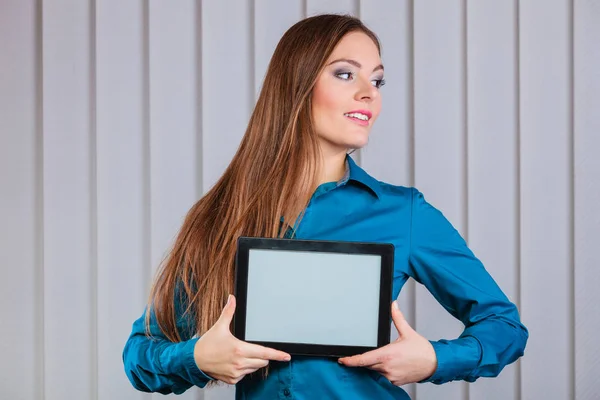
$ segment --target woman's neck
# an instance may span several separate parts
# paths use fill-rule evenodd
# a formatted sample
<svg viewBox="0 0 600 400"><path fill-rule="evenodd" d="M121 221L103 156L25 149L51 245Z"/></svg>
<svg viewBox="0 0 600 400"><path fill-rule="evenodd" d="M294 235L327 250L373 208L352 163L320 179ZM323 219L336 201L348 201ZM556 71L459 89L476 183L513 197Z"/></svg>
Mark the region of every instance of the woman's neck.
<svg viewBox="0 0 600 400"><path fill-rule="evenodd" d="M337 152L323 155L321 166L319 173L318 185L329 182L336 182L343 178L345 174L346 170L346 151L339 151Z"/></svg>

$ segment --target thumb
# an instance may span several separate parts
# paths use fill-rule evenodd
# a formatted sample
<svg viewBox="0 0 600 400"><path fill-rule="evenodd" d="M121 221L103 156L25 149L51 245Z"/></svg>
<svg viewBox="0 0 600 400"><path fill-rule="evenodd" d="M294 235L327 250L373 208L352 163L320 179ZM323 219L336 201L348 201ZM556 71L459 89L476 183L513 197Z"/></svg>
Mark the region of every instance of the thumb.
<svg viewBox="0 0 600 400"><path fill-rule="evenodd" d="M236 307L236 301L235 296L230 294L228 297L228 301L224 307L217 323L227 328L228 330L234 315Z"/></svg>
<svg viewBox="0 0 600 400"><path fill-rule="evenodd" d="M406 320L403 314L400 310L397 301L392 302L392 319L395 326L398 332L400 339L410 334L415 331L412 328Z"/></svg>

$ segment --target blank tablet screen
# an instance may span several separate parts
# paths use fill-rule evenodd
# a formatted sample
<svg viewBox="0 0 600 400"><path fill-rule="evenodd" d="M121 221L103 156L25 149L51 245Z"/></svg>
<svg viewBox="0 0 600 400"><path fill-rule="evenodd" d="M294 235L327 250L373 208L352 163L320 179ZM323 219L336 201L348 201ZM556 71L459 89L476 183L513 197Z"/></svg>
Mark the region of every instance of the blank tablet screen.
<svg viewBox="0 0 600 400"><path fill-rule="evenodd" d="M250 249L248 255L245 340L267 342L288 342L324 345L368 346L375 347L378 343L378 323L380 302L381 268L381 255L332 253L327 252L263 249Z"/></svg>

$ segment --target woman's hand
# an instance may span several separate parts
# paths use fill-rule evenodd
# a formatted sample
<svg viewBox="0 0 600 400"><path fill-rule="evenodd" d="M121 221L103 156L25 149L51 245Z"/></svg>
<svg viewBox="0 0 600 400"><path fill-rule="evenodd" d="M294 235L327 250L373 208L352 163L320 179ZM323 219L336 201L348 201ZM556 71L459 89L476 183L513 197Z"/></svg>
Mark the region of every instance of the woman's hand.
<svg viewBox="0 0 600 400"><path fill-rule="evenodd" d="M400 337L392 343L376 350L352 357L339 358L339 363L349 367L366 367L379 372L395 385L399 386L423 380L432 376L437 367L437 358L433 347L429 341L412 329L400 311L395 300L392 306L392 319Z"/></svg>
<svg viewBox="0 0 600 400"><path fill-rule="evenodd" d="M236 384L246 375L268 365L269 360L284 361L289 361L291 358L289 354L273 349L248 343L235 338L231 333L229 327L236 309L236 301L234 296L230 295L219 319L197 342L194 349L194 357L199 369L213 378L229 384Z"/></svg>

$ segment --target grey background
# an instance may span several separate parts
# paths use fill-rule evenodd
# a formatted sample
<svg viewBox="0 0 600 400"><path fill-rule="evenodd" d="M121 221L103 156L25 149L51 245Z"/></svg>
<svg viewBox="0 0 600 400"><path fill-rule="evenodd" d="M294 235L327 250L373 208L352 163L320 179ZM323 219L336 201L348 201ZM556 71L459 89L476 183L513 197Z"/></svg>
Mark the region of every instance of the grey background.
<svg viewBox="0 0 600 400"><path fill-rule="evenodd" d="M599 369L600 237L600 75L600 9L599 0L179 0L0 0L0 355L0 397L12 399L129 399L164 398L133 391L123 372L121 352L133 320L141 315L152 276L190 206L217 180L240 141L273 48L285 30L298 19L321 11L348 12L360 16L382 38L387 84L383 90L383 110L367 147L356 154L357 162L375 177L394 184L415 185L453 222L509 297L518 304L531 336L524 359L506 368L498 378L468 383L409 385L406 390L416 399L596 399L600 390ZM426 291L410 280L400 296L401 308L414 328L428 339L455 338L463 328ZM179 398L232 399L230 387L191 391Z"/></svg>
<svg viewBox="0 0 600 400"><path fill-rule="evenodd" d="M249 249L246 325L245 340L356 346L377 346L381 264L381 256L370 255Z"/></svg>

